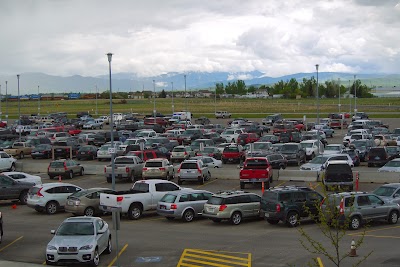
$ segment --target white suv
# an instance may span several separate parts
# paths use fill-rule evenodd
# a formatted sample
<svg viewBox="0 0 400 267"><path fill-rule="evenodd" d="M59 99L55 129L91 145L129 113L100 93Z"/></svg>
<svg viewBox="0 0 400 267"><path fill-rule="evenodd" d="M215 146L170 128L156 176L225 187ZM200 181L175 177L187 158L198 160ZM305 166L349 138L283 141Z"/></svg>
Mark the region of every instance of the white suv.
<svg viewBox="0 0 400 267"><path fill-rule="evenodd" d="M46 211L47 214L54 214L65 207L68 196L74 193L82 190L83 189L73 184L65 183L48 183L34 186L29 190L28 195L27 206L32 208L39 212Z"/></svg>
<svg viewBox="0 0 400 267"><path fill-rule="evenodd" d="M178 184L181 185L183 181L197 181L201 184L204 184L204 182L210 180L211 176L211 174L208 169L207 165L204 164L202 160L186 160L181 163L177 172L178 180Z"/></svg>
<svg viewBox="0 0 400 267"><path fill-rule="evenodd" d="M231 113L230 113L226 111L217 111L215 112L215 116L218 120L218 118L229 118L231 117Z"/></svg>
<svg viewBox="0 0 400 267"><path fill-rule="evenodd" d="M239 135L245 132L241 129L234 129L230 128L232 129L227 129L223 132L221 133L221 137L226 139L227 143L228 142L236 143Z"/></svg>
<svg viewBox="0 0 400 267"><path fill-rule="evenodd" d="M310 159L312 159L316 156L320 155L320 154L324 153L324 148L323 143L317 140L304 140L306 141L301 141L300 144L305 151L306 153L306 157Z"/></svg>

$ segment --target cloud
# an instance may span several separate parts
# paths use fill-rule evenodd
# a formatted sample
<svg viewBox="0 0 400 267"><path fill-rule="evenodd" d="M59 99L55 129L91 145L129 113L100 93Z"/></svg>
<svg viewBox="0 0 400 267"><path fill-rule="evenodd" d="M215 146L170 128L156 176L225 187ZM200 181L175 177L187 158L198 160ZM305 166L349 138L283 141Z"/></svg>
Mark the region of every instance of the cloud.
<svg viewBox="0 0 400 267"><path fill-rule="evenodd" d="M57 75L99 75L107 72L108 64L105 53L114 52L112 67L114 72L132 72L142 76L150 76L164 73L197 71L208 72L223 71L235 73L259 70L271 76L314 71L314 65L319 62L321 69L354 72L381 72L400 73L399 27L399 1L347 0L317 1L293 0L284 1L260 0L241 1L237 0L203 1L188 0L150 1L128 0L113 1L99 0L63 0L21 1L4 0L0 2L0 40L2 47L0 74L10 74L28 72L41 72Z"/></svg>

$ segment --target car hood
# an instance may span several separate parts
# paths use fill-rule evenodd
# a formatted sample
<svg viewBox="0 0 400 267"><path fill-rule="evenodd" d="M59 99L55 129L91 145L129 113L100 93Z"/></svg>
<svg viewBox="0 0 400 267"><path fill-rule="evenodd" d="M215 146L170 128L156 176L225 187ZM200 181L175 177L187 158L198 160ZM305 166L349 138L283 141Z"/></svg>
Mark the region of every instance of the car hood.
<svg viewBox="0 0 400 267"><path fill-rule="evenodd" d="M379 167L378 172L400 172L400 168L396 167L387 167L384 166L380 168Z"/></svg>
<svg viewBox="0 0 400 267"><path fill-rule="evenodd" d="M317 171L321 170L322 165L320 164L311 163L307 163L302 165L301 164L300 170L313 170Z"/></svg>
<svg viewBox="0 0 400 267"><path fill-rule="evenodd" d="M55 235L48 245L51 245L57 247L78 247L78 249L83 246L95 243L95 237L94 235L80 236L59 236Z"/></svg>

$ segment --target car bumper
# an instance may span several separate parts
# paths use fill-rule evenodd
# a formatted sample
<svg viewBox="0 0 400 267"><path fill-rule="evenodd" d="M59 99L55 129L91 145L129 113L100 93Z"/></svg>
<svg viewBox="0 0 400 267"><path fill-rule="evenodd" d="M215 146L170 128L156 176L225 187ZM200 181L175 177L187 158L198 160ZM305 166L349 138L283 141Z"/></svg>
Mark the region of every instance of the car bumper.
<svg viewBox="0 0 400 267"><path fill-rule="evenodd" d="M178 215L177 213L176 215L174 210L170 210L162 209L157 208L157 214L162 216L171 217L177 218L181 216Z"/></svg>
<svg viewBox="0 0 400 267"><path fill-rule="evenodd" d="M270 180L267 178L247 178L245 179L240 179L240 183L254 183L267 182Z"/></svg>
<svg viewBox="0 0 400 267"><path fill-rule="evenodd" d="M59 263L64 265L67 264L82 263L86 263L92 260L93 258L94 252L92 251L79 251L76 253L66 253L61 254L57 251L53 250L46 250L46 260L53 263Z"/></svg>
<svg viewBox="0 0 400 267"><path fill-rule="evenodd" d="M283 214L284 213L280 213L267 211L260 210L260 217L265 219L265 220L269 219L274 220L282 220L282 218L281 218Z"/></svg>
<svg viewBox="0 0 400 267"><path fill-rule="evenodd" d="M84 214L84 211L86 207L82 206L68 205L65 206L65 211L68 212L78 215L80 215Z"/></svg>

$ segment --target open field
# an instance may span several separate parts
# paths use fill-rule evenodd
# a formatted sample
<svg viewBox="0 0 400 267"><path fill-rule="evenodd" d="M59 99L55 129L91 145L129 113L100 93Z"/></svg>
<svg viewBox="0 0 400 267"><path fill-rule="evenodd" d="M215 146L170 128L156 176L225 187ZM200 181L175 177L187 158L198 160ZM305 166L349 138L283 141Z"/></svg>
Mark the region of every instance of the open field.
<svg viewBox="0 0 400 267"><path fill-rule="evenodd" d="M216 103L211 98L174 98L175 111L188 110L197 116L205 116L212 117L215 110L225 110L232 113L234 117L243 117L260 118L272 113L282 113L288 117L301 117L305 114L309 117L316 117L317 109L317 103L316 99L301 99L297 100L281 99L217 99ZM383 118L388 117L396 118L400 117L400 98L371 98L369 99L357 99L357 109L371 114L371 117L379 117ZM40 101L41 115L43 115L54 112L67 112L72 118L79 111L88 111L92 114L96 114L96 100L56 100L52 101ZM113 112L133 112L143 114L151 114L153 109L153 101L148 99L136 100L127 100L127 104L123 104L117 99L113 101ZM329 113L339 111L338 103L338 99L320 99L320 117L324 117ZM165 114L172 114L172 102L171 98L163 99L156 98L156 111ZM38 101L30 100L32 101L21 101L21 114L34 114L38 112ZM109 114L109 101L104 99L99 99L97 103L97 110L99 115L105 114ZM8 101L8 113L10 119L17 118L18 112L18 102L12 101ZM341 99L341 112L350 112L349 99ZM1 102L1 109L3 116L7 114L6 107L6 102ZM352 99L352 109L354 109L354 99Z"/></svg>

